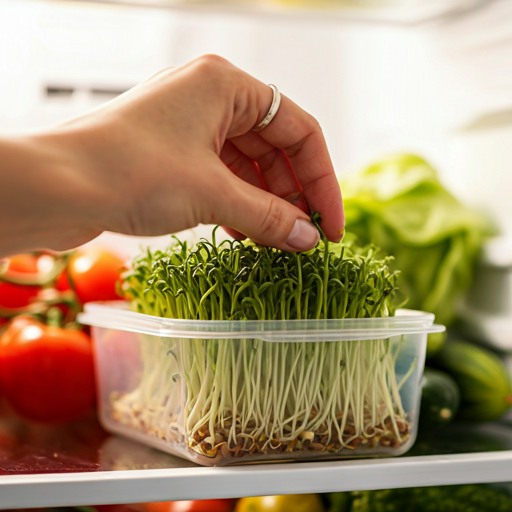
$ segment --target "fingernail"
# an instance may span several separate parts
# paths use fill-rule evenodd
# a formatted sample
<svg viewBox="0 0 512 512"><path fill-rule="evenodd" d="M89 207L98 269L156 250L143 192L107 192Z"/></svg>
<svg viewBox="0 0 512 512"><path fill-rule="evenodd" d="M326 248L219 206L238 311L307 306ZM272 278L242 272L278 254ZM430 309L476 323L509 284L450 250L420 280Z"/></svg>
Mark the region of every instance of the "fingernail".
<svg viewBox="0 0 512 512"><path fill-rule="evenodd" d="M313 224L303 219L297 219L291 232L286 242L292 248L302 251L312 249L318 242L320 238L319 232Z"/></svg>

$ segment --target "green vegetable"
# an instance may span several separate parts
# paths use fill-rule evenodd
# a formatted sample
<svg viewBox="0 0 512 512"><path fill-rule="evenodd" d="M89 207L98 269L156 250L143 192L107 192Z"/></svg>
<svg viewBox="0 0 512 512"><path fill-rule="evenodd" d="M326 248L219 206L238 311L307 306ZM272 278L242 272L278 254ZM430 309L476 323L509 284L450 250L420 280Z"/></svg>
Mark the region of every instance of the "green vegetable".
<svg viewBox="0 0 512 512"><path fill-rule="evenodd" d="M459 416L464 419L475 421L489 421L497 419L505 413L512 405L512 385L505 366L499 357L488 350L464 341L449 341L436 357L435 362L439 367L449 373L456 380L461 392L461 405Z"/></svg>
<svg viewBox="0 0 512 512"><path fill-rule="evenodd" d="M475 425L470 425L466 422L454 422L446 426L442 431L442 436L437 430L423 430L419 432L415 443L406 456L439 455L466 453L476 453L509 450L511 446L509 441L506 435L501 435L492 430L476 430Z"/></svg>
<svg viewBox="0 0 512 512"><path fill-rule="evenodd" d="M440 183L433 168L422 158L411 155L397 155L379 161L342 183L346 216L346 228L357 235L362 243L374 243L387 253L394 255L396 267L401 271L401 289L409 298L408 307L434 313L439 324L450 325L454 319L456 303L464 294L471 284L475 260L486 236L492 232L487 220L480 215L460 204ZM442 346L444 335L429 336L428 356L432 354Z"/></svg>
<svg viewBox="0 0 512 512"><path fill-rule="evenodd" d="M346 492L337 492L335 493L330 493L326 495L327 500L329 505L328 512L350 512L350 506L351 500L350 493Z"/></svg>
<svg viewBox="0 0 512 512"><path fill-rule="evenodd" d="M260 247L251 242L226 240L217 246L214 231L212 243L204 239L190 249L186 242L179 241L167 252L157 251L153 254L149 251L133 262L134 271L126 277L126 291L132 298L133 308L144 313L164 317L205 320L265 320L366 318L393 316L398 305L397 294L397 272L389 271L391 257L377 258L379 250L372 246L358 247L351 242L332 244L324 238L313 250L301 253L291 253L267 247Z"/></svg>
<svg viewBox="0 0 512 512"><path fill-rule="evenodd" d="M271 455L305 451L329 454L364 446L385 450L401 446L409 437L409 423L401 403L399 390L411 374L413 367L397 380L395 365L400 343L398 339L303 343L271 343L252 338L235 340L168 338L157 348L152 338L143 347L146 366L140 386L132 393L120 398L114 406L118 417L130 424L138 422L157 436L173 436L198 454L208 457L237 457L259 453ZM138 312L165 317L200 320L267 320L368 318L394 315L397 304L397 273L389 270L390 258L379 259L373 245L361 248L349 243L329 244L325 238L313 250L303 253L290 253L241 241L225 241L217 246L214 231L212 244L204 239L192 248L179 241L167 252L149 252L135 261L132 273L125 277L127 292L133 298L132 305ZM186 402L176 418L172 413L181 397L173 381L186 384ZM162 380L154 375L169 376Z"/></svg>
<svg viewBox="0 0 512 512"><path fill-rule="evenodd" d="M486 485L472 485L426 487L358 492L352 493L354 498L351 512L490 512L510 512L512 508L512 497L504 491L492 488Z"/></svg>
<svg viewBox="0 0 512 512"><path fill-rule="evenodd" d="M457 384L451 376L441 371L429 368L425 368L423 380L419 425L422 430L431 430L449 422L453 419L458 410L460 402L460 392Z"/></svg>

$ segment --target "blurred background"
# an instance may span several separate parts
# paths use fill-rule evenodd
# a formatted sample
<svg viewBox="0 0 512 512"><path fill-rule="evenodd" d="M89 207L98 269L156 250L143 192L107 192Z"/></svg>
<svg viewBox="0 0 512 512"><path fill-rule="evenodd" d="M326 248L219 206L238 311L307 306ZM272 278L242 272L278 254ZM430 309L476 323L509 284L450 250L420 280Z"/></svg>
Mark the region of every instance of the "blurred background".
<svg viewBox="0 0 512 512"><path fill-rule="evenodd" d="M424 2L419 0L364 0L317 2L226 0L181 1L165 0L93 2L67 1L0 0L0 134L10 134L40 129L100 105L163 68L180 65L204 53L218 53L266 83L275 83L283 92L316 117L322 125L337 172L343 177L375 158L394 151L419 153L435 165L442 181L461 199L493 213L503 233L512 232L512 203L509 199L512 181L509 165L512 155L512 2L505 0L448 0Z"/></svg>

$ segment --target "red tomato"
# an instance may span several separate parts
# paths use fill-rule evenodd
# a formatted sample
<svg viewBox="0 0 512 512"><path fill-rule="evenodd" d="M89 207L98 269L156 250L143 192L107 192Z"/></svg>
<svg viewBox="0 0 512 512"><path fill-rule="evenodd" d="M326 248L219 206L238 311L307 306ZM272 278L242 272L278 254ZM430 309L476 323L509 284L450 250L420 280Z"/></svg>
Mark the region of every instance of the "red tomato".
<svg viewBox="0 0 512 512"><path fill-rule="evenodd" d="M135 504L121 505L95 505L91 508L95 508L99 512L145 512L141 506L134 503Z"/></svg>
<svg viewBox="0 0 512 512"><path fill-rule="evenodd" d="M96 505L92 507L99 512L140 512L143 510L135 504L129 504L127 505Z"/></svg>
<svg viewBox="0 0 512 512"><path fill-rule="evenodd" d="M93 301L99 301L118 300L121 298L116 291L116 283L120 281L120 275L125 263L120 257L102 248L93 246L80 251L70 259L68 270L74 285L77 296L81 303ZM59 278L56 285L57 289L62 291L70 288L66 273L63 273Z"/></svg>
<svg viewBox="0 0 512 512"><path fill-rule="evenodd" d="M12 321L0 338L0 385L3 395L17 412L28 419L45 422L66 422L80 418L92 409L95 399L95 390L92 348L89 337L81 331L63 329L45 325L27 317L19 316Z"/></svg>
<svg viewBox="0 0 512 512"><path fill-rule="evenodd" d="M234 500L228 499L216 499L212 500L175 501L165 502L145 503L141 505L145 512L230 512L233 510Z"/></svg>
<svg viewBox="0 0 512 512"><path fill-rule="evenodd" d="M39 291L39 287L35 286L19 285L0 281L0 307L9 308L20 308L29 305L32 299L36 297ZM38 274L38 257L31 254L21 254L7 258L7 274L23 273Z"/></svg>

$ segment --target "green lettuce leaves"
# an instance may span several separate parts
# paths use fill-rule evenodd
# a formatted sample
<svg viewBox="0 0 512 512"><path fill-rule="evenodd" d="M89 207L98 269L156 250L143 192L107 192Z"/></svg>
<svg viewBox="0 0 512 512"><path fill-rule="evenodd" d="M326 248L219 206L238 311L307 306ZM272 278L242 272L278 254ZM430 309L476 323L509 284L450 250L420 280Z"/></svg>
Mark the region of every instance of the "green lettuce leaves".
<svg viewBox="0 0 512 512"><path fill-rule="evenodd" d="M373 243L395 257L395 268L401 271L400 286L405 295L409 297L406 307L435 313L437 323L449 325L453 322L457 304L471 285L475 262L485 238L493 234L493 228L485 216L463 205L443 187L437 177L436 171L422 158L412 155L395 155L377 162L342 183L346 217L346 229L356 235L362 243Z"/></svg>

